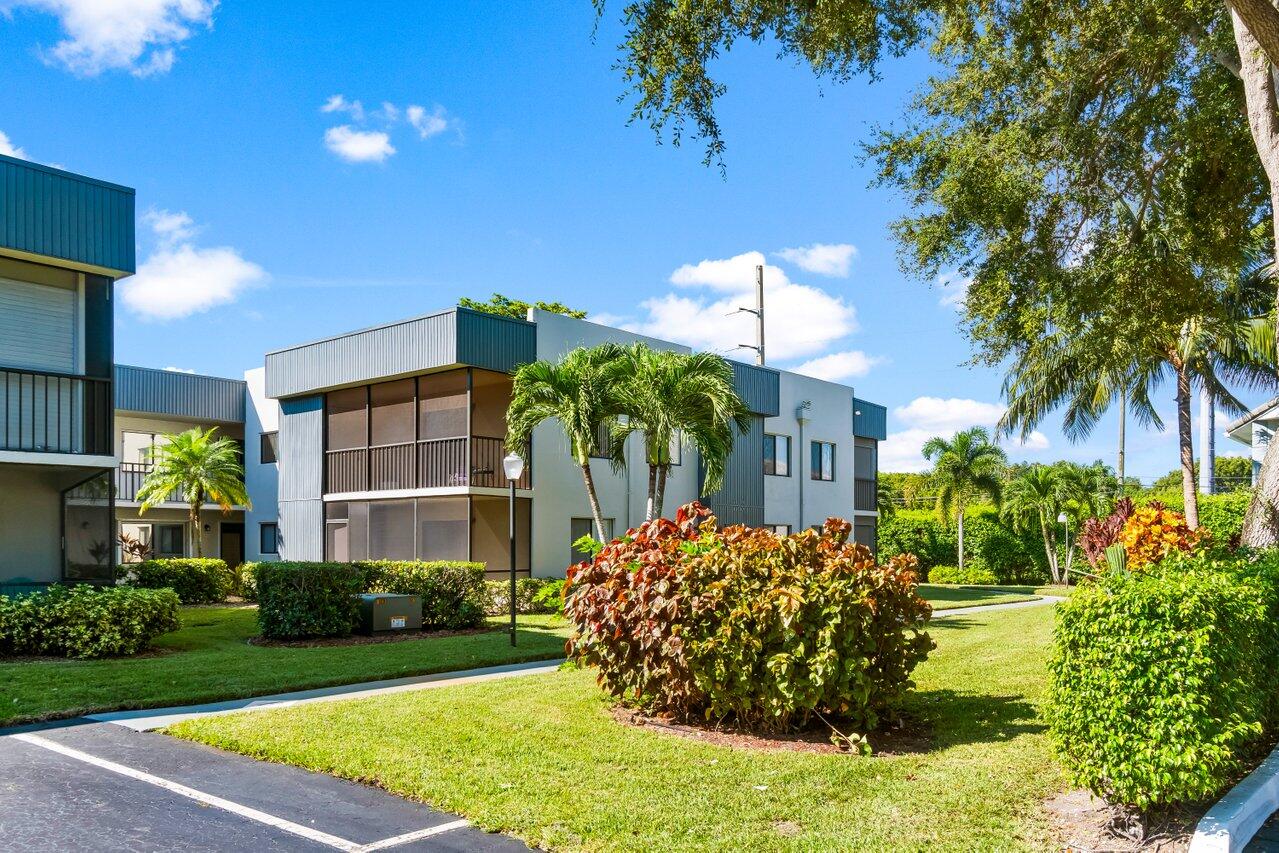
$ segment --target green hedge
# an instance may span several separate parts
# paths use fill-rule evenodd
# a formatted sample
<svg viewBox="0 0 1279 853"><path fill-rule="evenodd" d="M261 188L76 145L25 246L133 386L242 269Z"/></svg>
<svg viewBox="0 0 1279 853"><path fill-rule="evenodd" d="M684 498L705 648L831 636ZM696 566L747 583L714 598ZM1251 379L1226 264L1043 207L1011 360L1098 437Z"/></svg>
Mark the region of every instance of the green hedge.
<svg viewBox="0 0 1279 853"><path fill-rule="evenodd" d="M516 600L517 614L546 614L561 613L563 609L562 594L564 579L532 578L518 578L516 588ZM509 614L509 580L491 580L487 582L488 596L486 609L487 615L498 616Z"/></svg>
<svg viewBox="0 0 1279 853"><path fill-rule="evenodd" d="M928 571L928 582L934 584L994 585L998 583L997 577L987 569L981 568L974 568L966 565L962 572L955 566L935 566Z"/></svg>
<svg viewBox="0 0 1279 853"><path fill-rule="evenodd" d="M1244 518L1252 495L1251 490L1246 489L1227 493L1198 496L1200 525L1211 532L1215 541L1221 544L1236 543L1242 530ZM1157 501L1178 512L1184 512L1184 498L1180 490L1147 491L1133 498L1135 504L1141 506Z"/></svg>
<svg viewBox="0 0 1279 853"><path fill-rule="evenodd" d="M207 604L224 602L235 586L235 576L223 560L210 558L165 558L125 564L119 567L123 583L129 586L148 589L170 588L176 592L182 604Z"/></svg>
<svg viewBox="0 0 1279 853"><path fill-rule="evenodd" d="M351 633L357 614L357 595L364 590L364 571L349 563L291 562L259 562L253 574L257 591L259 628L263 636L269 639L292 639L347 636Z"/></svg>
<svg viewBox="0 0 1279 853"><path fill-rule="evenodd" d="M1047 719L1056 742L1075 781L1112 802L1140 807L1201 801L1217 795L1239 777L1253 749L1274 729L1279 671L1279 557L1273 555L1254 563L1238 559L1226 563L1201 557L1173 557L1143 573L1111 573L1097 583L1082 584L1072 597L1057 606Z"/></svg>
<svg viewBox="0 0 1279 853"><path fill-rule="evenodd" d="M994 577L996 583L1043 583L1049 576L1041 535L1037 532L1019 532L1003 521L992 506L971 506L965 516L965 567ZM919 560L921 573L937 566L954 566L958 563L957 537L954 522L943 522L933 510L902 510L887 518L881 519L878 530L879 555L885 559L904 553L914 554Z"/></svg>
<svg viewBox="0 0 1279 853"><path fill-rule="evenodd" d="M364 561L353 564L365 573L364 591L417 595L422 599L423 629L442 629L455 630L474 627L483 622L489 594L486 586L483 563L447 561L420 562L411 561Z"/></svg>
<svg viewBox="0 0 1279 853"><path fill-rule="evenodd" d="M0 595L0 654L35 655L53 655L83 659L130 655L149 648L155 638L179 628L179 598L171 589L143 589L127 587L64 586L54 585L43 591L30 593L11 598Z"/></svg>

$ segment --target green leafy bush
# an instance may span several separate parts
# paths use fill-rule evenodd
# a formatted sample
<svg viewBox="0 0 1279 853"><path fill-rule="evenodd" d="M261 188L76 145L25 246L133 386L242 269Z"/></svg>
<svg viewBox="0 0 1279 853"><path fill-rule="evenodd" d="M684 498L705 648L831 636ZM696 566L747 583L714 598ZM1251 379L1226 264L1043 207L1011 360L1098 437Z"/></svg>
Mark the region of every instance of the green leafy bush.
<svg viewBox="0 0 1279 853"><path fill-rule="evenodd" d="M1048 713L1052 734L1076 782L1112 802L1140 807L1198 801L1213 797L1237 779L1250 752L1274 725L1279 671L1279 558L1271 556L1254 563L1175 555L1139 573L1111 572L1095 583L1084 584L1057 608Z"/></svg>
<svg viewBox="0 0 1279 853"><path fill-rule="evenodd" d="M993 573L983 568L966 566L962 572L957 567L951 566L936 566L928 571L928 582L935 584L995 585L999 581Z"/></svg>
<svg viewBox="0 0 1279 853"><path fill-rule="evenodd" d="M578 662L599 667L599 683L616 697L684 718L712 719L733 718L743 725L776 730L805 722L813 712L838 716L859 732L870 731L895 710L911 684L910 673L934 645L924 629L932 608L917 595L916 560L906 556L878 566L868 548L849 542L850 524L829 518L821 533L809 530L781 537L768 530L735 526L717 532L708 509L696 503L679 508L675 521L659 519L643 524L632 537L612 541L591 560L570 568L564 610L575 627L567 649Z"/></svg>
<svg viewBox="0 0 1279 853"><path fill-rule="evenodd" d="M965 519L965 568L981 571L983 577L994 577L994 581L970 580L966 583L1037 584L1048 581L1049 573L1041 535L1038 530L1023 532L1014 529L1002 519L994 508L985 506L971 508Z"/></svg>
<svg viewBox="0 0 1279 853"><path fill-rule="evenodd" d="M53 655L84 659L135 654L150 647L156 637L179 628L179 597L170 589L145 589L126 587L65 586L55 585L45 590L11 598L0 596L0 654Z"/></svg>
<svg viewBox="0 0 1279 853"><path fill-rule="evenodd" d="M518 614L537 614L558 613L562 611L561 595L564 583L563 579L533 578L517 578L516 591L516 608ZM509 580L491 580L487 582L488 596L486 611L489 616L509 615Z"/></svg>
<svg viewBox="0 0 1279 853"><path fill-rule="evenodd" d="M955 532L942 522L932 510L899 510L893 516L879 519L878 540L879 553L887 558L901 554L912 554L917 558L920 569L925 570L937 565L954 565L957 561L957 542Z"/></svg>
<svg viewBox="0 0 1279 853"><path fill-rule="evenodd" d="M259 604L258 621L261 634L268 639L295 639L317 637L347 636L351 633L357 614L357 602L355 596L364 590L365 572L350 563L297 562L281 562L259 563L254 573Z"/></svg>
<svg viewBox="0 0 1279 853"><path fill-rule="evenodd" d="M1209 530L1215 542L1224 544L1237 543L1242 530L1243 522L1252 494L1250 488L1226 493L1198 496L1200 527ZM1159 503L1174 511L1184 513L1184 497L1179 488L1174 490L1148 491L1134 498L1134 503L1141 506Z"/></svg>
<svg viewBox="0 0 1279 853"><path fill-rule="evenodd" d="M236 577L223 560L211 558L166 558L147 560L137 563L123 564L120 568L122 582L129 586L148 589L170 588L176 592L182 605L222 603L233 590Z"/></svg>
<svg viewBox="0 0 1279 853"><path fill-rule="evenodd" d="M256 571L263 564L259 562L245 562L236 567L233 571L234 577L232 592L247 601L257 601Z"/></svg>
<svg viewBox="0 0 1279 853"><path fill-rule="evenodd" d="M474 627L483 622L488 596L484 578L484 563L449 561L420 562L414 561L362 561L353 564L364 573L364 591L416 595L422 600L423 629L439 629L456 630Z"/></svg>

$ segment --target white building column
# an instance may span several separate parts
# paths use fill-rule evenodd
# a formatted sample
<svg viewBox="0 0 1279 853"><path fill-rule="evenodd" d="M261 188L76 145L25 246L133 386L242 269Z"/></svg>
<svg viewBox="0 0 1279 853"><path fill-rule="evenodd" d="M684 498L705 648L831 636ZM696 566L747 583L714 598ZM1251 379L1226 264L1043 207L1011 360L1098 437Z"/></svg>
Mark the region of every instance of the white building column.
<svg viewBox="0 0 1279 853"><path fill-rule="evenodd" d="M1205 494L1214 493L1213 483L1215 475L1215 411L1214 400L1207 388L1200 390L1200 416L1199 420L1200 434L1199 439L1200 449L1199 492Z"/></svg>

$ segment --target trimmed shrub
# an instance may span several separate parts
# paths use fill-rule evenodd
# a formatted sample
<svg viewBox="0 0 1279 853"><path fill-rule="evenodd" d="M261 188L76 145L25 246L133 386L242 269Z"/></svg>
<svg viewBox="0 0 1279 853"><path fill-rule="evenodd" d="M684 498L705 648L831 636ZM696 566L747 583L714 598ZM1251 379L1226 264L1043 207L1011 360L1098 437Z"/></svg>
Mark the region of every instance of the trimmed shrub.
<svg viewBox="0 0 1279 853"><path fill-rule="evenodd" d="M148 589L170 588L176 592L182 605L222 603L233 590L236 577L223 560L210 558L165 558L148 560L137 563L124 564L119 568L123 574L122 581L125 585Z"/></svg>
<svg viewBox="0 0 1279 853"><path fill-rule="evenodd" d="M364 571L349 563L297 562L282 562L259 563L254 573L259 604L258 621L262 636L271 639L296 639L318 637L348 636L351 632L359 609L355 596L364 590Z"/></svg>
<svg viewBox="0 0 1279 853"><path fill-rule="evenodd" d="M957 545L955 533L939 520L935 512L928 510L899 510L893 516L879 519L878 534L879 554L890 557L902 554L912 554L917 558L920 569L925 570L937 565L954 565L957 561Z"/></svg>
<svg viewBox="0 0 1279 853"><path fill-rule="evenodd" d="M1130 569L1140 569L1159 562L1170 554L1178 551L1188 553L1198 548L1210 534L1190 529L1183 515L1155 504L1135 509L1125 522L1118 538L1127 555L1127 564Z"/></svg>
<svg viewBox="0 0 1279 853"><path fill-rule="evenodd" d="M179 598L171 589L145 589L125 587L66 586L54 585L45 590L11 598L0 596L0 654L53 655L82 659L132 655L148 648L157 636L179 629Z"/></svg>
<svg viewBox="0 0 1279 853"><path fill-rule="evenodd" d="M1004 521L993 507L975 507L970 509L965 518L965 571L971 570L993 580L967 580L966 583L1035 584L1046 582L1050 576L1041 534L1038 529L1024 532L1017 531Z"/></svg>
<svg viewBox="0 0 1279 853"><path fill-rule="evenodd" d="M534 578L517 578L516 589L516 609L518 614L540 614L559 613L563 611L562 594L564 579ZM486 613L491 616L500 616L509 614L509 580L490 580L486 583L488 594Z"/></svg>
<svg viewBox="0 0 1279 853"><path fill-rule="evenodd" d="M234 575L233 594L237 595L247 601L257 601L256 571L263 564L259 562L243 562L233 570Z"/></svg>
<svg viewBox="0 0 1279 853"><path fill-rule="evenodd" d="M488 598L483 563L448 561L421 562L420 561L363 561L353 564L364 573L364 591L399 594L419 595L422 603L423 628L456 630L474 627L483 622Z"/></svg>
<svg viewBox="0 0 1279 853"><path fill-rule="evenodd" d="M966 566L962 572L957 567L951 566L936 566L928 571L928 582L935 584L995 585L999 582L992 572L982 568Z"/></svg>
<svg viewBox="0 0 1279 853"><path fill-rule="evenodd" d="M599 668L598 682L613 696L683 718L730 719L761 729L780 729L804 723L813 712L835 715L859 732L869 731L894 712L911 684L910 674L934 646L924 629L932 608L917 593L916 560L908 555L878 566L868 548L849 542L850 523L829 518L820 534L812 529L781 537L768 530L733 526L718 532L708 509L695 502L679 508L675 521L662 518L644 524L630 536L608 543L592 560L570 567L564 609L576 628L567 646L570 657Z"/></svg>
<svg viewBox="0 0 1279 853"><path fill-rule="evenodd" d="M1111 572L1095 583L1083 584L1057 608L1047 715L1054 739L1076 782L1112 802L1141 807L1200 801L1214 796L1238 778L1250 753L1275 722L1279 658L1279 560L1273 555L1256 564L1177 554L1139 573Z"/></svg>

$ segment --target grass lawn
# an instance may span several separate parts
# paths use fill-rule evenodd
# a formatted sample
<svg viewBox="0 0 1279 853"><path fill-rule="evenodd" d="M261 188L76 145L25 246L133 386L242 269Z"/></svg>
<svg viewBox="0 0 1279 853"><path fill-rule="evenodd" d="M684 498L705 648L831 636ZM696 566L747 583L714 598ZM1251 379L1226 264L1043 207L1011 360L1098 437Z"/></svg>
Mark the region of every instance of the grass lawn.
<svg viewBox="0 0 1279 853"><path fill-rule="evenodd" d="M1001 587L981 586L959 586L928 584L919 584L919 594L931 603L935 611L975 606L1036 600L1040 595L1033 586L1005 586Z"/></svg>
<svg viewBox="0 0 1279 853"><path fill-rule="evenodd" d="M939 647L918 671L908 712L932 725L931 744L922 752L864 757L784 751L761 752L715 745L616 723L590 672L575 670L374 698L215 717L179 724L169 732L191 740L366 782L462 815L487 829L512 833L542 847L597 850L886 849L1043 849L1053 847L1039 803L1064 785L1061 771L1052 759L1037 706L1045 686L1052 608L1046 606L955 617L930 627Z"/></svg>
<svg viewBox="0 0 1279 853"><path fill-rule="evenodd" d="M246 641L257 634L256 608L192 607L181 611L182 628L157 640L157 653L131 658L90 661L46 660L0 662L0 725L101 711L179 705L522 661L561 657L568 626L563 620L546 616L521 616L516 648L512 649L505 631L376 644L303 648L250 646Z"/></svg>

